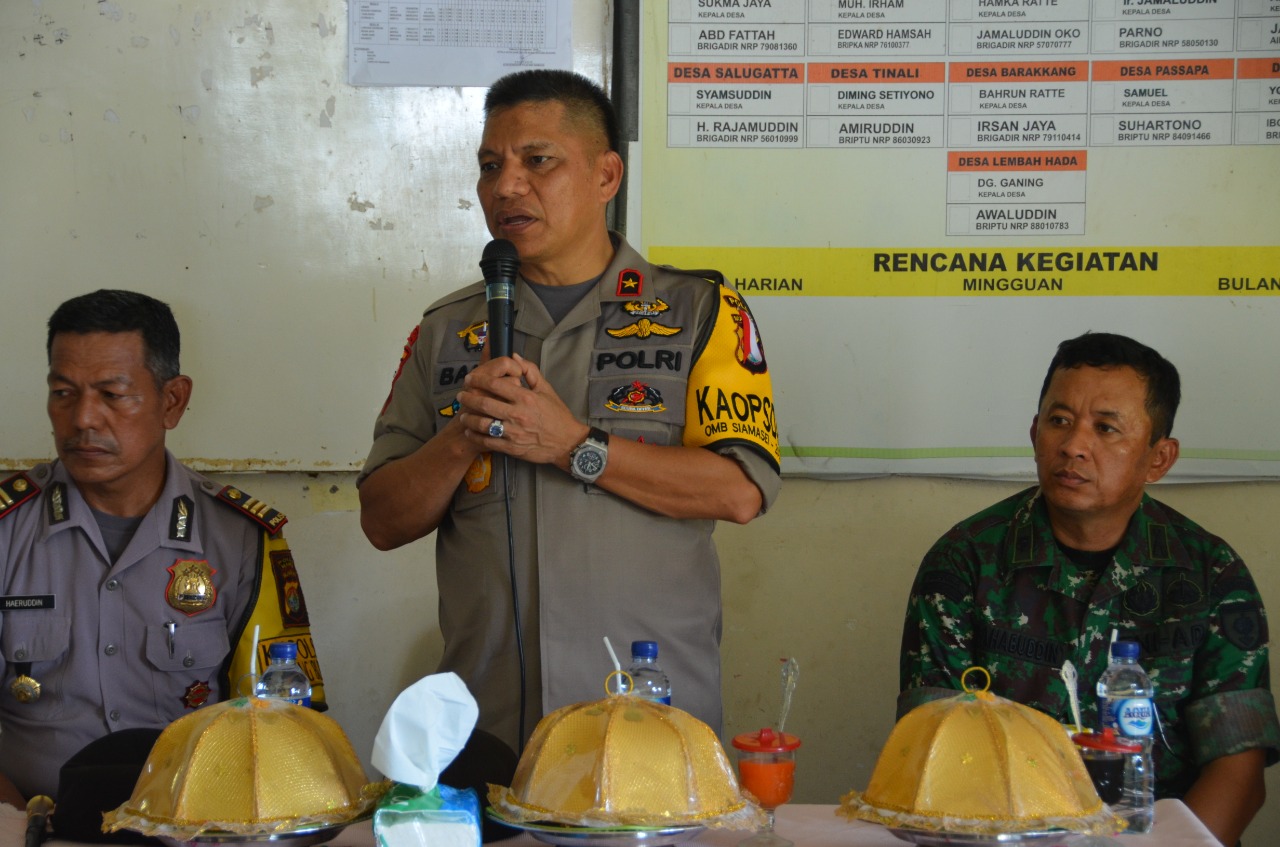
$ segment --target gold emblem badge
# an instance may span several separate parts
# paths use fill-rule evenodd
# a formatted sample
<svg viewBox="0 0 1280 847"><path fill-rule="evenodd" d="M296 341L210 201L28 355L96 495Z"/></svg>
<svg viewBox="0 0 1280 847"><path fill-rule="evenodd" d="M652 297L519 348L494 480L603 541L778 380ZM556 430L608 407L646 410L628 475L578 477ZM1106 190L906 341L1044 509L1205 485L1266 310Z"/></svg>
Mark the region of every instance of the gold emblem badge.
<svg viewBox="0 0 1280 847"><path fill-rule="evenodd" d="M25 674L19 674L10 685L11 694L21 703L32 703L39 699L41 694L41 684L33 678Z"/></svg>
<svg viewBox="0 0 1280 847"><path fill-rule="evenodd" d="M166 590L166 600L171 607L189 616L195 615L212 607L216 601L217 590L213 581L214 570L207 560L186 560L180 559L166 569L172 574Z"/></svg>

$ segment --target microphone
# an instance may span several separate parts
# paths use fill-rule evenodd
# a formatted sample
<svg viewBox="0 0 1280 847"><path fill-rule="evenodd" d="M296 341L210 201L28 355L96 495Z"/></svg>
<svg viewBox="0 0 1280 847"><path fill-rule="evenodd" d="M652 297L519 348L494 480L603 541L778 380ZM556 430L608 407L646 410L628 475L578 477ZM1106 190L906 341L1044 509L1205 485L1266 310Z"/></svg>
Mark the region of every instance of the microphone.
<svg viewBox="0 0 1280 847"><path fill-rule="evenodd" d="M513 302L516 276L519 268L519 257L516 247L507 239L495 239L486 246L483 252L480 267L484 276L488 311L488 341L492 358L511 355L512 345Z"/></svg>
<svg viewBox="0 0 1280 847"><path fill-rule="evenodd" d="M27 823L25 842L26 847L38 847L44 840L45 835L46 819L54 807L53 799L45 795L36 795L29 800L26 807Z"/></svg>

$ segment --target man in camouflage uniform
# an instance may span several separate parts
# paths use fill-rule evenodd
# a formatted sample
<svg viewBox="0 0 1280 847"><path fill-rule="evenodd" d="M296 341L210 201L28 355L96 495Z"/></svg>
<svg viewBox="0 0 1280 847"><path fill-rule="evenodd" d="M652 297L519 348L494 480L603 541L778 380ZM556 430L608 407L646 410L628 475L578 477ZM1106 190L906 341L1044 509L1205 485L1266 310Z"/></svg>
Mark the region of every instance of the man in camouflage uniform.
<svg viewBox="0 0 1280 847"><path fill-rule="evenodd" d="M1069 659L1079 671L1082 718L1089 727L1098 723L1093 687L1107 665L1112 630L1142 644L1141 663L1152 678L1163 736L1154 746L1158 797L1181 797L1225 844L1234 844L1263 802L1263 768L1278 758L1280 730L1269 682L1267 625L1261 598L1246 566L1225 542L1146 494L1145 485L1161 479L1178 459L1178 442L1169 436L1180 395L1177 369L1153 350L1121 335L1088 334L1063 342L1048 370L1031 430L1039 483L959 523L936 543L921 563L908 605L901 652L899 716L927 700L955 694L965 668L979 664L991 671L993 692L1070 723L1069 701L1059 669Z"/></svg>

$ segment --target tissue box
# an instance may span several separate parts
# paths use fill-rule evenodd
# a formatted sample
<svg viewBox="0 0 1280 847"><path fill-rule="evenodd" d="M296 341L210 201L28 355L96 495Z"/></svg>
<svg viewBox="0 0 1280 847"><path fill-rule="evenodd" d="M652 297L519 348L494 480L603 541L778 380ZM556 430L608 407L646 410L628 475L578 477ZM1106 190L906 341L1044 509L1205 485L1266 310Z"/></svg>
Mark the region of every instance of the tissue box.
<svg viewBox="0 0 1280 847"><path fill-rule="evenodd" d="M472 789L458 789L439 784L426 793L414 786L395 784L384 798L374 815L373 828L377 847L481 847L479 799Z"/></svg>

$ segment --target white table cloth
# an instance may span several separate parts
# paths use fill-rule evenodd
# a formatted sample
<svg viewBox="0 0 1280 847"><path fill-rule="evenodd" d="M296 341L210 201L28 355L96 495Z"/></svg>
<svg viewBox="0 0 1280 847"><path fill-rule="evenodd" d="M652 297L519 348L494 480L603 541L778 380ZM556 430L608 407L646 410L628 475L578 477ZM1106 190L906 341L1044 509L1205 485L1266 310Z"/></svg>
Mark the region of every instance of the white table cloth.
<svg viewBox="0 0 1280 847"><path fill-rule="evenodd" d="M777 814L776 831L800 847L903 847L906 843L881 826L862 822L851 822L835 814L835 806L791 804L781 807ZM1186 805L1176 800L1157 801L1155 827L1151 833L1144 835L1122 835L1110 840L1118 847L1221 847ZM370 822L366 821L348 827L328 843L328 847L375 847ZM707 830L685 844L691 847L734 847L749 834L741 831ZM0 807L10 812L0 817L0 845L21 845L25 820L7 807ZM516 838L494 843L499 847L542 847L542 843L525 832ZM46 842L47 847L72 847L75 843L54 839ZM1042 841L1038 847L1049 847ZM1106 843L1095 840L1092 844Z"/></svg>

